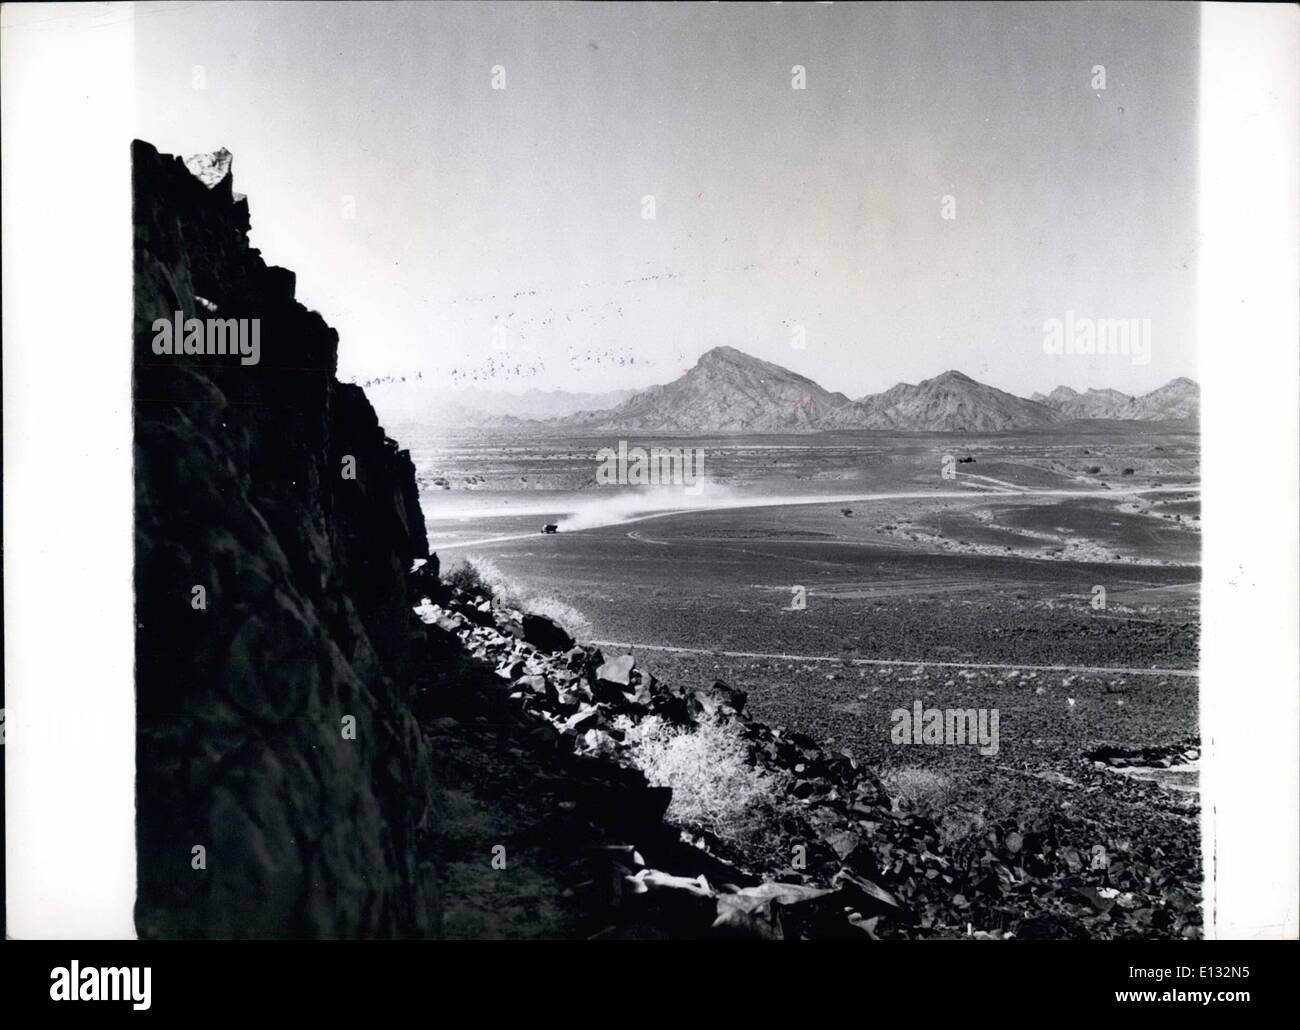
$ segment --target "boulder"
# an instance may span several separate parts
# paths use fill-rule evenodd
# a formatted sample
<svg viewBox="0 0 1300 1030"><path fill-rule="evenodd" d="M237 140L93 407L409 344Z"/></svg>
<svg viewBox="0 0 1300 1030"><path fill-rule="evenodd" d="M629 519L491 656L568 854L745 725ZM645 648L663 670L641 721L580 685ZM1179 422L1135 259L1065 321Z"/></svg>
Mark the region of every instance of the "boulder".
<svg viewBox="0 0 1300 1030"><path fill-rule="evenodd" d="M632 683L632 678L635 661L632 655L624 655L602 661L591 673L592 680L591 687L594 699L599 702L619 706L627 704L626 693L636 693Z"/></svg>
<svg viewBox="0 0 1300 1030"><path fill-rule="evenodd" d="M594 728L586 731L582 736L582 742L587 751L602 754L613 754L617 749L617 743L609 733L600 729Z"/></svg>
<svg viewBox="0 0 1300 1030"><path fill-rule="evenodd" d="M565 630L552 620L544 616L533 614L524 614L522 620L523 639L541 651L549 653L566 652L573 648L574 642L572 638Z"/></svg>
<svg viewBox="0 0 1300 1030"><path fill-rule="evenodd" d="M790 910L813 904L833 893L829 890L810 887L798 884L769 882L718 896L714 928L740 936L761 939L780 939L797 938L800 919L808 917L805 913L796 914Z"/></svg>
<svg viewBox="0 0 1300 1030"><path fill-rule="evenodd" d="M449 598L450 590L440 581L440 565L437 555L431 553L427 559L417 559L407 577L411 598L417 602L426 597L440 603L444 602Z"/></svg>
<svg viewBox="0 0 1300 1030"><path fill-rule="evenodd" d="M515 682L516 687L552 701L557 700L555 688L549 684L544 676L538 675L524 675Z"/></svg>
<svg viewBox="0 0 1300 1030"><path fill-rule="evenodd" d="M462 614L471 622L481 627L490 627L495 628L496 622L490 603L485 601L480 604L468 604L461 607Z"/></svg>
<svg viewBox="0 0 1300 1030"><path fill-rule="evenodd" d="M596 671L596 681L623 688L629 687L631 673L635 665L635 658L631 655L624 655L604 661Z"/></svg>
<svg viewBox="0 0 1300 1030"><path fill-rule="evenodd" d="M593 707L585 707L556 727L561 734L580 734L589 729L596 728L601 720L599 711Z"/></svg>
<svg viewBox="0 0 1300 1030"><path fill-rule="evenodd" d="M740 716L747 701L747 692L730 687L723 681L715 680L710 688L694 690L692 694L694 706L698 711L711 718L721 716Z"/></svg>
<svg viewBox="0 0 1300 1030"><path fill-rule="evenodd" d="M848 830L840 830L827 833L824 837L825 842L832 848L840 860L844 861L858 849L862 842L861 835Z"/></svg>
<svg viewBox="0 0 1300 1030"><path fill-rule="evenodd" d="M629 690L623 692L623 698L630 705L647 709L651 706L653 699L651 687L653 681L642 678L627 689Z"/></svg>

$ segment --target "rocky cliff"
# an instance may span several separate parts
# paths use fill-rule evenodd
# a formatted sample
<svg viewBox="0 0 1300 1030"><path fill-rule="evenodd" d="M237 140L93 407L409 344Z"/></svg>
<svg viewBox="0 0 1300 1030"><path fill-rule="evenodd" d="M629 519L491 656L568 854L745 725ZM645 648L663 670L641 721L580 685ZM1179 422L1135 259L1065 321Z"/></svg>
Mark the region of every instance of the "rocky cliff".
<svg viewBox="0 0 1300 1030"><path fill-rule="evenodd" d="M138 140L133 146L135 284L134 425L136 513L138 933L152 937L392 936L436 934L439 920L431 841L436 827L428 742L411 711L412 670L422 657L406 594L406 571L428 551L411 460L383 431L362 390L335 380L338 334L294 298L294 273L268 265L248 241L249 205L233 192L229 153L186 164ZM257 320L257 353L212 353L210 319ZM204 333L173 346L159 340L161 321L204 320Z"/></svg>

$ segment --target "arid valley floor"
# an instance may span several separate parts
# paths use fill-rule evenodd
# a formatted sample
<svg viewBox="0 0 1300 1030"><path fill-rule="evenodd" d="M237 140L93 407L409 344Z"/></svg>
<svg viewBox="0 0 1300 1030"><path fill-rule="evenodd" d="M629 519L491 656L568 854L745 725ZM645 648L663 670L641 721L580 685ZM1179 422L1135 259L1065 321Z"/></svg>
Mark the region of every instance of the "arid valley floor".
<svg viewBox="0 0 1300 1030"><path fill-rule="evenodd" d="M430 541L446 570L463 558L609 654L628 651L663 680L694 682L719 678L748 692L753 715L870 762L899 793L952 813L963 825L1033 819L1046 810L1071 816L1084 866L1099 846L1122 873L1125 851L1142 843L1138 865L1178 890L1199 886L1197 667L1200 560L1198 437L1188 426L1110 422L989 435L857 432L627 442L704 447L706 485L696 498L675 489L595 486L596 450L617 443L606 438L390 428L417 462ZM999 753L983 757L974 746L898 745L891 740L891 711L923 706L999 711ZM945 455L955 458L956 479L941 476Z"/></svg>

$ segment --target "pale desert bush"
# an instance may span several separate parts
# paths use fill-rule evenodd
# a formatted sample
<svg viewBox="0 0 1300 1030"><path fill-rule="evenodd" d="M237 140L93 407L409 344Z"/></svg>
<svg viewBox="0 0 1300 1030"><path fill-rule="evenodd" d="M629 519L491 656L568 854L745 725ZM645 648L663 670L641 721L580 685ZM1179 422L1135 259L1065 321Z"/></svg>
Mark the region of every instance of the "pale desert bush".
<svg viewBox="0 0 1300 1030"><path fill-rule="evenodd" d="M950 848L981 834L987 829L987 821L980 812L971 807L971 799L963 798L957 784L947 775L919 767L904 767L881 772L880 778L896 809L902 807L923 813L932 819L940 842Z"/></svg>
<svg viewBox="0 0 1300 1030"><path fill-rule="evenodd" d="M918 767L904 767L883 771L879 777L887 792L895 803L906 802L913 806L924 805L934 809L944 808L953 800L954 792L950 778L942 774Z"/></svg>
<svg viewBox="0 0 1300 1030"><path fill-rule="evenodd" d="M522 606L516 605L523 611L547 617L561 626L574 638L580 640L590 635L591 627L590 620L577 609L566 603L550 596L529 597Z"/></svg>
<svg viewBox="0 0 1300 1030"><path fill-rule="evenodd" d="M740 841L761 832L774 806L784 800L786 784L780 776L749 764L746 744L732 725L705 721L692 728L677 727L653 715L635 725L624 716L616 724L632 747L632 758L653 786L672 787L673 796L666 816L675 823L701 828L722 837Z"/></svg>
<svg viewBox="0 0 1300 1030"><path fill-rule="evenodd" d="M517 609L522 612L544 616L559 624L577 640L590 635L591 625L589 619L574 607L554 597L535 594L511 579L493 562L477 556L468 556L444 574L443 581L472 595L480 595L494 600L499 606Z"/></svg>

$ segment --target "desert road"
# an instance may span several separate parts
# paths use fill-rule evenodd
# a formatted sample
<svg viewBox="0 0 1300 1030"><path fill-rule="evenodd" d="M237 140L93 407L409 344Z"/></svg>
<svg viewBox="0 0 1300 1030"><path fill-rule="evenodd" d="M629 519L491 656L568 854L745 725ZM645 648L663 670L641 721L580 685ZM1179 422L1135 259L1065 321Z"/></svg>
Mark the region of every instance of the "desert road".
<svg viewBox="0 0 1300 1030"><path fill-rule="evenodd" d="M1175 492L1186 493L1199 487L1171 486L1103 490L1022 489L1010 490L990 490L986 495L973 494L970 490L891 492L867 494L783 497L756 497L742 500L731 498L716 504L703 504L633 515L605 518L567 530L561 521L561 532L567 535L607 526L622 525L694 512L830 504L859 503L878 500L921 499L969 499L979 496L1001 497L1022 496L1049 497L1092 497L1107 498ZM434 549L440 552L521 540L534 540L541 534L532 531L464 541L438 543ZM579 513L566 513L562 518Z"/></svg>
<svg viewBox="0 0 1300 1030"><path fill-rule="evenodd" d="M595 646L623 648L629 651L640 650L725 657L817 662L841 665L907 667L931 667L978 670L996 670L1062 672L1078 674L1150 676L1196 678L1199 670L1147 668L978 663L924 660L870 659L722 650L715 649L641 644L615 641L593 640Z"/></svg>

